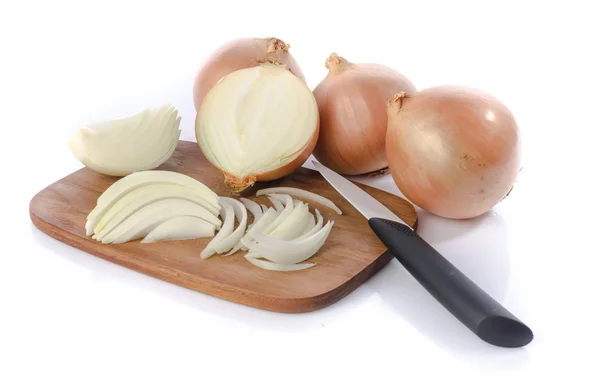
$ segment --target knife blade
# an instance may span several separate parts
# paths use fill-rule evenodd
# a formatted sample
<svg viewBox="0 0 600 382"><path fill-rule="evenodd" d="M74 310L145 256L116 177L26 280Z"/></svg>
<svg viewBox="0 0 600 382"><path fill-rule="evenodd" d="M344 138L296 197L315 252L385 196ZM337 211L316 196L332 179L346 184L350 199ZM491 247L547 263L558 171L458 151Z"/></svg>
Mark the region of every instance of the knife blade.
<svg viewBox="0 0 600 382"><path fill-rule="evenodd" d="M443 306L480 339L495 346L511 348L522 347L530 343L534 338L532 330L483 290L415 232L408 224L377 200L349 180L318 162L313 160L314 166L327 181L335 189L366 218L371 229L394 256L421 285Z"/></svg>

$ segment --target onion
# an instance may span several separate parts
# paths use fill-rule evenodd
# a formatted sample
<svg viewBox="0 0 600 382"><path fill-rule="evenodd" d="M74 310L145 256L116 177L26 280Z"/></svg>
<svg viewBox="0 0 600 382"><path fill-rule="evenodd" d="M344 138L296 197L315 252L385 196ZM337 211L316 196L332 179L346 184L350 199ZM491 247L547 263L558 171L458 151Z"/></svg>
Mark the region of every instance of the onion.
<svg viewBox="0 0 600 382"><path fill-rule="evenodd" d="M303 232L306 225L306 219L307 215L310 215L309 209L307 204L301 203L294 206L294 210L290 216L284 221L269 233L269 236L275 237L284 240L290 240L296 238Z"/></svg>
<svg viewBox="0 0 600 382"><path fill-rule="evenodd" d="M217 82L227 75L235 71L256 66L263 62L269 62L286 65L298 78L305 82L305 78L299 66L294 58L289 52L290 45L277 38L241 38L229 42L218 48L203 65L196 75L194 80L193 91L193 98L196 111L198 111L206 95Z"/></svg>
<svg viewBox="0 0 600 382"><path fill-rule="evenodd" d="M222 240L216 241L213 246L214 250L218 253L223 253L232 249L242 238L246 230L247 224L247 211L244 205L240 202L232 198L222 197L224 203L228 203L234 208L235 216L239 223L237 227L230 235L226 237Z"/></svg>
<svg viewBox="0 0 600 382"><path fill-rule="evenodd" d="M183 199L166 199L155 202L144 207L135 212L100 240L104 244L119 244L138 239L144 237L160 224L172 218L180 216L191 216L206 220L207 217L213 216L204 208L190 201ZM213 224L216 229L217 224Z"/></svg>
<svg viewBox="0 0 600 382"><path fill-rule="evenodd" d="M356 175L374 172L388 167L385 152L385 140L387 125L386 102L395 94L402 91L411 93L416 91L415 86L403 75L388 67L379 64L365 63L352 63L332 52L324 65L329 69L329 73L318 85L313 92L318 104L321 122L319 138L313 154L324 165L341 174Z"/></svg>
<svg viewBox="0 0 600 382"><path fill-rule="evenodd" d="M211 224L201 219L190 216L180 216L168 220L162 223L148 233L144 239L139 243L153 243L158 241L187 240L214 236L215 232L215 227Z"/></svg>
<svg viewBox="0 0 600 382"><path fill-rule="evenodd" d="M332 209L336 212L341 215L342 213L339 207L335 205L332 201L324 197L312 192L297 188L289 187L273 187L269 188L265 188L261 189L256 192L256 196L268 195L275 194L280 194L298 197L311 201L315 202Z"/></svg>
<svg viewBox="0 0 600 382"><path fill-rule="evenodd" d="M316 209L315 212L317 216L317 219L316 224L313 219L313 223L310 229L305 230L303 234L298 237L294 239L294 241L298 241L311 236L318 231L323 227L323 217L320 213L318 209Z"/></svg>
<svg viewBox="0 0 600 382"><path fill-rule="evenodd" d="M282 203L279 199L274 196L269 196L269 199L273 205L273 206L278 213L279 213L283 212L284 208L284 207Z"/></svg>
<svg viewBox="0 0 600 382"><path fill-rule="evenodd" d="M177 145L181 133L179 126L181 118L175 108L169 105L146 110L136 114L120 119L99 122L78 130L70 139L68 145L72 152L83 165L99 173L112 176L124 176L135 172L154 169L162 164L171 157Z"/></svg>
<svg viewBox="0 0 600 382"><path fill-rule="evenodd" d="M281 271L295 271L307 269L315 265L315 263L291 264L280 264L258 259L253 253L248 253L245 257L249 262L261 268L266 270Z"/></svg>
<svg viewBox="0 0 600 382"><path fill-rule="evenodd" d="M319 132L319 114L314 96L306 84L288 70L280 66L271 64L262 65L236 71L227 75L208 92L197 115L195 128L198 145L208 160L224 174L225 183L232 192L240 193L258 181L268 181L281 178L292 173L306 161L314 148Z"/></svg>
<svg viewBox="0 0 600 382"><path fill-rule="evenodd" d="M215 209L220 210L218 195L205 185L197 180L186 175L175 172L158 170L152 170L134 173L119 179L103 192L98 199L96 207L88 214L86 225L86 235L90 236L94 233L94 229L100 220L108 210L112 207L123 197L129 193L141 187L154 184L173 184L182 186L193 190L210 204Z"/></svg>
<svg viewBox="0 0 600 382"><path fill-rule="evenodd" d="M263 232L271 223L275 221L278 215L276 211L272 208L269 208L253 226L248 229L248 230L241 240L236 244L232 250L225 255L226 256L232 255L241 249L245 248L241 241L246 240L252 240L255 232Z"/></svg>
<svg viewBox="0 0 600 382"><path fill-rule="evenodd" d="M269 207L263 204L260 204L261 208L264 214L268 209Z"/></svg>
<svg viewBox="0 0 600 382"><path fill-rule="evenodd" d="M440 86L427 89L411 95L400 93L391 99L388 106L389 122L386 143L390 171L397 186L410 201L426 211L446 218L463 219L475 217L486 212L502 200L510 191L519 172L521 151L519 129L511 112L500 101L488 94L475 89L455 86Z"/></svg>

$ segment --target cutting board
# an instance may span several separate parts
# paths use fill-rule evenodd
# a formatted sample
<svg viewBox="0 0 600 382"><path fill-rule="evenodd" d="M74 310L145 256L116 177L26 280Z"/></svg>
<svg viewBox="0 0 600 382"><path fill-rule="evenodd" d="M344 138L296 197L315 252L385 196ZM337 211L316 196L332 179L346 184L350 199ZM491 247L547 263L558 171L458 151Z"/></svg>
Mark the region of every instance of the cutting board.
<svg viewBox="0 0 600 382"><path fill-rule="evenodd" d="M334 220L335 224L327 241L317 254L307 261L317 263L309 269L293 272L264 271L245 260L243 251L228 257L216 255L208 259L201 259L199 254L211 238L142 244L137 241L114 245L101 244L85 235L86 217L94 207L100 194L119 178L102 175L86 168L82 168L40 191L30 202L30 217L36 227L53 238L93 255L147 275L212 296L265 310L290 313L312 311L331 305L350 293L384 266L393 258L369 227L367 220L332 187L317 171L301 168L283 179L257 185L254 189L276 186L296 187L315 192L330 199L341 208L343 215L314 204L326 219ZM201 181L221 196L231 196L224 185L221 173L209 164L195 142L180 141L174 155L158 169L180 172ZM393 194L357 183L360 187L379 200L416 229L417 217L414 207L407 201ZM269 205L268 198L251 195L250 199Z"/></svg>

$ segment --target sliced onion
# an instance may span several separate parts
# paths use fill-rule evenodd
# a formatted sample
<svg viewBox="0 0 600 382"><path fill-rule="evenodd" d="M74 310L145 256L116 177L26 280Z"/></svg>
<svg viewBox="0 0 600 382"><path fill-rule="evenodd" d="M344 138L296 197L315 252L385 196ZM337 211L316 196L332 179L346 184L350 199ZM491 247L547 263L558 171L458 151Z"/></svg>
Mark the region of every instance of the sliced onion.
<svg viewBox="0 0 600 382"><path fill-rule="evenodd" d="M194 190L175 184L157 183L159 184L151 184L137 189L129 193L115 203L102 217L93 230L95 239L100 239L110 232L129 216L145 206L160 200L177 198L191 201L207 209L206 220L219 227L221 223L217 216L219 211L211 205Z"/></svg>
<svg viewBox="0 0 600 382"><path fill-rule="evenodd" d="M311 213L311 216L313 216L312 222L310 222L306 225L305 230L300 236L294 239L294 241L298 241L311 236L323 227L323 217L320 213L318 209L314 209L317 216L317 220L315 223L314 217Z"/></svg>
<svg viewBox="0 0 600 382"><path fill-rule="evenodd" d="M279 271L295 271L307 269L315 265L315 263L291 264L282 264L274 263L269 261L261 260L253 256L255 254L249 253L245 257L249 262L261 268L266 270Z"/></svg>
<svg viewBox="0 0 600 382"><path fill-rule="evenodd" d="M181 216L172 218L162 223L148 233L140 243L154 243L158 241L187 240L214 236L215 232L215 227L211 224L201 219L191 216Z"/></svg>
<svg viewBox="0 0 600 382"><path fill-rule="evenodd" d="M233 208L231 204L224 201L220 201L222 208L220 213L223 219L223 223L221 228L218 234L211 240L200 254L201 258L205 259L210 257L216 253L214 246L221 241L228 237L233 232L235 219L235 213Z"/></svg>
<svg viewBox="0 0 600 382"><path fill-rule="evenodd" d="M266 195L273 194L281 194L293 196L306 199L323 205L332 209L341 215L342 211L330 200L315 193L297 188L289 187L274 187L268 188L261 189L256 192L256 196Z"/></svg>
<svg viewBox="0 0 600 382"><path fill-rule="evenodd" d="M223 197L223 201L231 204L234 209L235 216L239 223L236 229L228 236L214 245L214 250L218 253L223 253L230 250L240 241L244 234L246 230L247 224L247 217L248 219L247 211L243 203L235 199Z"/></svg>
<svg viewBox="0 0 600 382"><path fill-rule="evenodd" d="M287 199L285 207L283 211L279 213L279 214L276 220L271 223L265 230L264 232L269 233L271 232L284 221L290 216L294 209L293 200L289 194L286 199Z"/></svg>
<svg viewBox="0 0 600 382"><path fill-rule="evenodd" d="M277 198L270 196L269 199L278 213L282 213L284 209L284 206L281 201Z"/></svg>
<svg viewBox="0 0 600 382"><path fill-rule="evenodd" d="M99 122L78 131L71 137L68 144L70 149L80 162L89 168L99 173L114 176L124 176L135 172L154 169L164 163L173 153L177 145L181 131L179 127L181 118L178 114L177 109L169 105L165 105L160 107L149 109L121 119Z"/></svg>
<svg viewBox="0 0 600 382"><path fill-rule="evenodd" d="M264 214L268 209L269 207L263 204L260 204L261 208Z"/></svg>
<svg viewBox="0 0 600 382"><path fill-rule="evenodd" d="M255 241L241 239L243 244L251 251L270 261L281 264L296 264L306 260L313 256L321 247L325 242L333 226L334 222L330 221L320 230L311 236L299 241L288 241L270 237L261 233L255 233L254 238Z"/></svg>
<svg viewBox="0 0 600 382"><path fill-rule="evenodd" d="M275 221L278 216L277 212L273 208L269 208L253 226L249 228L244 237L234 246L235 247L224 256L228 256L233 254L240 250L245 248L242 242L244 239L248 240L252 240L254 232L263 232L266 228L268 226Z"/></svg>
<svg viewBox="0 0 600 382"><path fill-rule="evenodd" d="M104 244L119 244L144 237L161 223L172 218L180 216L193 216L203 219L207 216L212 216L206 209L197 204L184 199L165 199L150 204L140 209L131 215L109 233L100 240Z"/></svg>
<svg viewBox="0 0 600 382"><path fill-rule="evenodd" d="M257 203L249 199L245 198L239 198L240 202L248 209L253 216L253 221L256 222L262 216L263 212L260 205Z"/></svg>
<svg viewBox="0 0 600 382"><path fill-rule="evenodd" d="M307 204L301 203L294 207L294 210L286 220L269 233L270 236L284 240L291 240L301 235L306 225L306 216L311 214Z"/></svg>
<svg viewBox="0 0 600 382"><path fill-rule="evenodd" d="M94 229L104 214L116 203L123 197L129 193L141 187L153 184L175 184L192 189L205 199L215 210L220 210L218 195L205 185L192 177L177 172L158 170L148 170L134 173L118 180L105 190L98 198L96 207L88 214L86 225L86 235L90 236L94 233Z"/></svg>

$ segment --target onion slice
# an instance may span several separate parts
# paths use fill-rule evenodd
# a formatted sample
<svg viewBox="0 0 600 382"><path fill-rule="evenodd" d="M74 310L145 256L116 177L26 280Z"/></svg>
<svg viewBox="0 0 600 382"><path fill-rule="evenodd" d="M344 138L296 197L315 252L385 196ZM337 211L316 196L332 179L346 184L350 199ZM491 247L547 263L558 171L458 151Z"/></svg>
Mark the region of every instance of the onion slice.
<svg viewBox="0 0 600 382"><path fill-rule="evenodd" d="M278 217L266 228L264 232L269 233L271 232L291 215L294 210L294 205L292 197L288 195L286 199L287 199L285 207L283 211L279 213Z"/></svg>
<svg viewBox="0 0 600 382"><path fill-rule="evenodd" d="M296 264L306 260L313 256L322 246L325 242L333 226L334 222L330 221L320 230L311 236L299 241L288 241L270 237L261 233L254 234L254 241L242 239L242 244L248 248L250 252L254 252L264 258L278 264Z"/></svg>
<svg viewBox="0 0 600 382"><path fill-rule="evenodd" d="M261 189L256 192L256 196L259 196L273 194L281 194L288 195L305 199L315 202L330 208L342 216L342 210L330 200L326 198L315 193L297 188L289 187L273 187L271 188L267 188Z"/></svg>
<svg viewBox="0 0 600 382"><path fill-rule="evenodd" d="M246 198L239 198L240 202L248 209L253 216L253 221L255 222L259 220L263 213L263 211L258 203Z"/></svg>
<svg viewBox="0 0 600 382"><path fill-rule="evenodd" d="M162 223L148 233L144 239L139 243L154 243L158 241L187 240L214 236L215 232L215 227L211 224L201 219L191 216L180 216L168 220Z"/></svg>
<svg viewBox="0 0 600 382"><path fill-rule="evenodd" d="M252 240L253 236L255 232L263 232L271 223L275 221L278 216L277 212L273 208L269 208L254 225L250 228L248 230L242 239L237 243L233 249L224 256L228 256L233 254L240 250L245 248L242 242L244 239L248 240Z"/></svg>
<svg viewBox="0 0 600 382"><path fill-rule="evenodd" d="M269 199L274 207L278 213L282 213L284 209L284 205L282 203L278 198L271 196L269 196Z"/></svg>
<svg viewBox="0 0 600 382"><path fill-rule="evenodd" d="M260 206L264 214L268 209L269 207L263 204L260 204Z"/></svg>
<svg viewBox="0 0 600 382"><path fill-rule="evenodd" d="M290 214L288 218L269 233L269 236L275 237L284 240L290 240L295 238L302 234L306 225L306 219L307 215L310 215L308 205L304 203L300 203L294 207L294 211Z"/></svg>
<svg viewBox="0 0 600 382"><path fill-rule="evenodd" d="M230 204L234 209L235 216L239 223L236 229L228 236L214 245L214 250L218 253L223 253L230 250L240 241L244 234L246 230L248 217L246 208L241 202L235 199L231 198L223 197L223 201Z"/></svg>
<svg viewBox="0 0 600 382"><path fill-rule="evenodd" d="M234 210L231 204L224 201L220 201L221 206L223 207L220 213L223 219L223 224L218 234L211 240L200 254L201 258L205 259L210 257L216 253L214 246L218 243L223 240L227 237L232 233L234 228L235 214Z"/></svg>
<svg viewBox="0 0 600 382"><path fill-rule="evenodd" d="M254 256L256 254L248 253L245 257L249 262L261 268L266 270L279 271L295 271L307 269L315 265L315 263L291 264L280 264L258 259Z"/></svg>
<svg viewBox="0 0 600 382"><path fill-rule="evenodd" d="M323 217L320 213L318 209L314 209L317 216L317 221L315 222L313 217L312 223L312 227L309 222L309 224L307 224L305 232L298 237L294 239L294 241L298 241L310 236L311 236L322 228L323 224Z"/></svg>

